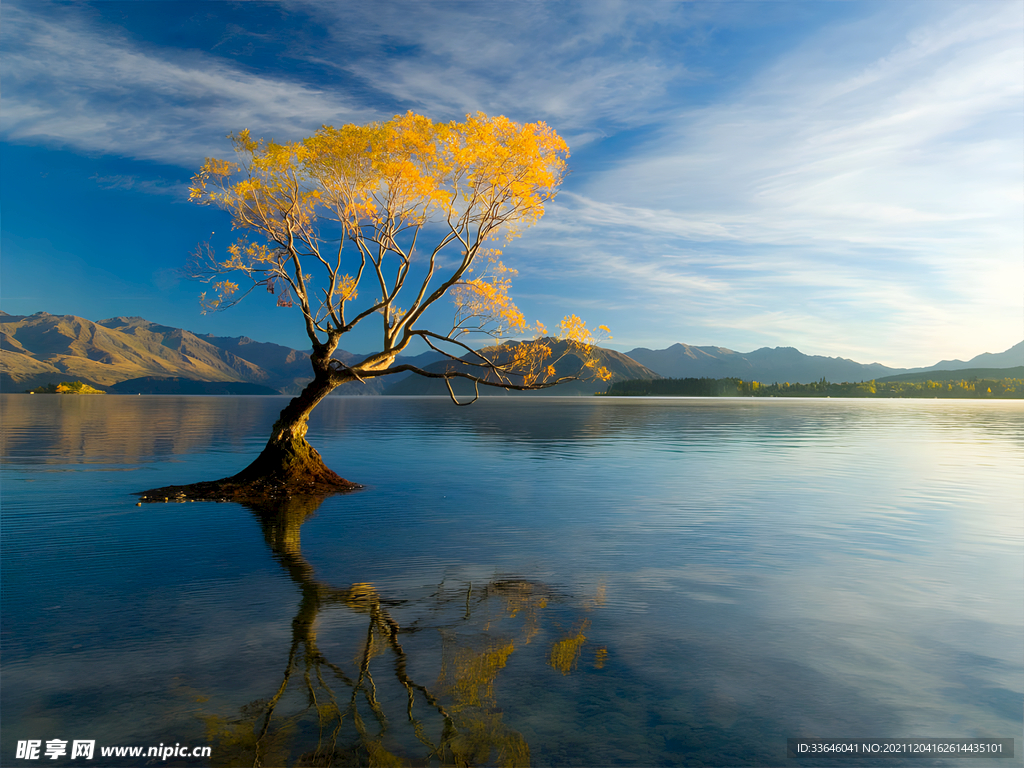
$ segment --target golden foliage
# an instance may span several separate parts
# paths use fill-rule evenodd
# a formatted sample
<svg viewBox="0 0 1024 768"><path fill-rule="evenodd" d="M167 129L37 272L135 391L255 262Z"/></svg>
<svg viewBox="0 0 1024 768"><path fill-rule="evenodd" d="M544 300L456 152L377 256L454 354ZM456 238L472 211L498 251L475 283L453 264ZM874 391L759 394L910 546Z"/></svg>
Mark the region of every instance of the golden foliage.
<svg viewBox="0 0 1024 768"><path fill-rule="evenodd" d="M336 308L335 303L354 299L363 270L339 283L340 264L323 255L317 223L321 218L341 226L341 235L355 243L363 264L376 248L375 275L381 284L380 301L388 305L396 296L383 279L381 259L388 253L410 262L413 247L399 243L399 235L421 228L431 217L447 222L452 233L442 239L441 247L458 242L465 255L450 284L454 284L472 263L485 240L501 228L507 238L537 220L563 177L568 149L563 140L543 123L520 125L503 117L468 116L464 122L437 123L411 112L382 123L323 127L313 136L300 142L282 143L253 139L246 129L231 137L238 163L209 157L193 178L189 198L197 203L218 205L232 214L232 227L257 233L268 241L259 251L241 242L229 248L231 259L214 262L220 272L236 270L262 281L267 270L289 284L307 310L306 277L298 267L298 256L312 256L326 267L330 280L318 318ZM223 308L228 294L209 300L208 307Z"/></svg>
<svg viewBox="0 0 1024 768"><path fill-rule="evenodd" d="M28 391L33 394L105 394L105 391L97 389L80 381L71 382L65 381L58 384L51 384L38 387Z"/></svg>
<svg viewBox="0 0 1024 768"><path fill-rule="evenodd" d="M488 764L493 753L497 753L497 765L509 768L529 766L529 747L524 737L503 723L503 715L495 700L494 687L495 679L516 647L512 640L495 639L488 642L484 648L458 647L445 654L439 680L439 688L451 703L447 709L455 726L444 741L441 751L443 764L466 766Z"/></svg>
<svg viewBox="0 0 1024 768"><path fill-rule="evenodd" d="M606 381L613 375L608 369L600 365L598 354L598 343L606 337L606 326L600 326L600 336L590 331L581 319L573 314L563 319L558 334L553 337L548 335L543 325L538 324L538 336L532 341L512 344L492 349L491 354L496 356L499 352L508 356L501 368L504 372L518 374L526 386L543 386L574 378L582 378ZM561 375L558 370L559 364L571 360L575 361L569 374Z"/></svg>
<svg viewBox="0 0 1024 768"><path fill-rule="evenodd" d="M282 143L253 138L247 129L231 136L236 161L208 158L192 179L190 200L222 208L232 215L232 228L245 231L219 259L208 245L197 250L188 272L212 287L200 297L204 311L222 310L235 304L256 287L264 287L281 307L299 306L315 349L324 333L335 349L338 337L370 315L383 315L383 354L393 360L415 337L455 342L466 333L483 333L500 339L532 332L511 296L511 279L516 273L498 260L501 252L490 247L498 239L510 240L538 220L566 174L567 144L544 122L519 124L503 116L467 115L464 121L438 122L409 112L386 121L363 125L325 126L303 141ZM558 363L541 324L534 326L535 342L519 347L499 374L516 374L520 386L543 386L577 375L558 375ZM579 374L602 380L611 377L594 359L595 337L577 316L567 315L557 336L582 363ZM454 301L455 320L445 335L418 326L428 308L445 294ZM376 362L351 373L373 375L382 371ZM425 249L419 238L439 232L436 243ZM304 268L315 264L315 276ZM474 276L474 265L485 268Z"/></svg>
<svg viewBox="0 0 1024 768"><path fill-rule="evenodd" d="M342 302L348 301L352 301L358 298L358 284L352 276L344 274L340 282L339 291Z"/></svg>
<svg viewBox="0 0 1024 768"><path fill-rule="evenodd" d="M514 650L514 642L509 641L498 643L481 653L470 648L460 649L454 654L454 658L446 662L441 671L442 679L446 680L446 687L453 694L458 706L479 706L493 701L494 695L493 686L496 675L504 667L509 656Z"/></svg>
<svg viewBox="0 0 1024 768"><path fill-rule="evenodd" d="M277 727L266 732L261 727L261 721L266 715L266 709L270 702L258 699L242 708L240 717L235 718L209 714L199 715L204 722L206 741L217 746L212 755L211 765L218 766L250 765L255 766L284 766L288 764L289 744L295 730L295 723L285 719Z"/></svg>
<svg viewBox="0 0 1024 768"><path fill-rule="evenodd" d="M487 251L488 260L486 269L481 277L455 283L450 292L456 312L452 335L457 336L473 330L480 330L499 337L526 331L526 323L523 314L514 303L509 295L511 279L518 272L505 266L498 258L500 251L491 249Z"/></svg>
<svg viewBox="0 0 1024 768"><path fill-rule="evenodd" d="M545 593L537 591L534 585L529 582L510 582L501 583L500 593L504 600L504 610L510 619L523 614L522 638L524 645L530 643L540 630L540 612L548 606L548 599Z"/></svg>
<svg viewBox="0 0 1024 768"><path fill-rule="evenodd" d="M554 643L549 655L549 664L564 675L568 675L575 669L582 651L582 647L586 640L585 632L589 626L589 620L584 620L576 632L572 635Z"/></svg>

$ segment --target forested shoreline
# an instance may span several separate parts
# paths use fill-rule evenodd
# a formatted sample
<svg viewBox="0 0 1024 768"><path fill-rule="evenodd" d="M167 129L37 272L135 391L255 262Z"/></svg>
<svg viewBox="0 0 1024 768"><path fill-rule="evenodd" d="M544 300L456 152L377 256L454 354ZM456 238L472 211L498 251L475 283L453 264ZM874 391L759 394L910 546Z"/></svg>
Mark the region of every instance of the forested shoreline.
<svg viewBox="0 0 1024 768"><path fill-rule="evenodd" d="M621 381L611 384L603 395L614 396L764 397L831 397L906 398L997 399L1024 399L1024 378L969 378L934 381L876 381L832 383L824 379L811 383L765 383L734 378L670 378L666 379Z"/></svg>

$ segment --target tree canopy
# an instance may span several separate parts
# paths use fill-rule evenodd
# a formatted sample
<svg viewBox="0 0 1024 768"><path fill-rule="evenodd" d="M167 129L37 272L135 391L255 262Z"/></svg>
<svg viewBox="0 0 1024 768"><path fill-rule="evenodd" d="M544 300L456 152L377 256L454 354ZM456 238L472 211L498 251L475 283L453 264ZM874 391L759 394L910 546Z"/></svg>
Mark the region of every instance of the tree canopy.
<svg viewBox="0 0 1024 768"><path fill-rule="evenodd" d="M393 366L395 358L417 338L453 360L469 353L472 367L453 368L448 375L474 379L481 383L523 389L547 386L570 377L556 378L551 344L540 340L548 334L541 324L529 326L510 296L512 271L501 262L501 247L538 220L564 177L568 152L565 142L544 123L520 125L504 117L468 116L464 122L441 123L410 113L383 123L322 128L304 141L284 144L254 139L247 130L232 137L237 160L208 159L192 182L191 199L230 211L234 228L243 232L222 259L203 246L191 264L191 275L212 285L201 298L206 311L229 308L258 286L275 295L278 306L299 306L316 358L327 361L343 335L370 318L379 318L382 334L380 349L353 366L330 360L330 372L340 382L409 370L436 376L409 366ZM595 337L577 316L565 317L557 336L572 342L568 352L580 358L585 374L606 379L589 354ZM467 345L472 333L501 338L533 333L537 343L517 345L516 354L500 362ZM427 310L446 294L455 304L451 324L441 328Z"/></svg>

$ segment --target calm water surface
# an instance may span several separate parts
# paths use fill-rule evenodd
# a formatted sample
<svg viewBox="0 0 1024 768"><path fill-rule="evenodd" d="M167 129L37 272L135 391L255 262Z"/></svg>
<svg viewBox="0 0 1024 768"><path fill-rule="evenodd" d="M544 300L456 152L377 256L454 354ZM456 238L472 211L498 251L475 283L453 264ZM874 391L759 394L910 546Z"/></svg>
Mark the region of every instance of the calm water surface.
<svg viewBox="0 0 1024 768"><path fill-rule="evenodd" d="M2 765L34 764L14 758L19 739L95 739L98 765L585 765L808 765L785 757L786 737L1013 737L1016 757L984 765L1021 766L1024 709L1024 402L495 398L460 409L441 399L331 398L311 419L310 439L333 469L367 488L318 503L296 501L257 509L229 503L137 504L132 492L234 474L258 453L284 398L0 396L3 467ZM211 745L213 760L101 760L99 745ZM975 765L975 761L878 761L878 765ZM38 764L86 764L66 757Z"/></svg>

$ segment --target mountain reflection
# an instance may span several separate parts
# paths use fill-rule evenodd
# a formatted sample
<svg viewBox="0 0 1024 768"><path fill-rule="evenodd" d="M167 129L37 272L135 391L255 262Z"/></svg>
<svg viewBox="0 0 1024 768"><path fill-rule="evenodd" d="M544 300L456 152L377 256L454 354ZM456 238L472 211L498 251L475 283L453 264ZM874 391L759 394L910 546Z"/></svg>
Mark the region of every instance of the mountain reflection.
<svg viewBox="0 0 1024 768"><path fill-rule="evenodd" d="M318 509L322 499L295 498L245 505L255 514L273 556L299 588L301 597L292 625L290 646L279 684L266 697L243 706L236 717L204 716L215 765L294 766L500 765L509 767L530 765L530 750L524 736L504 723L494 684L512 655L536 638L549 605L568 602L545 585L527 580L492 580L482 587L466 584L450 590L443 585L420 606L428 615L403 628L392 615L396 608L409 608L407 601L387 599L370 583L355 583L341 589L320 581L301 551L300 526ZM365 628L354 654L322 649L317 629L333 610L364 617ZM578 617L570 629L553 642L546 655L547 663L566 676L578 666L590 620ZM411 653L403 645L404 638L429 631L438 641L425 646L434 658L423 659L424 644ZM380 695L383 677L396 681L404 691L402 699ZM602 648L595 651L595 666L602 666L608 653ZM440 669L428 684L422 669ZM589 611L595 600L579 607Z"/></svg>
<svg viewBox="0 0 1024 768"><path fill-rule="evenodd" d="M0 432L0 453L8 463L30 462L51 464L108 463L141 463L166 460L169 456L201 453L217 442L231 441L232 447L241 446L250 435L265 437L285 399L276 397L214 397L144 396L6 395L0 398L0 420L5 426Z"/></svg>
<svg viewBox="0 0 1024 768"><path fill-rule="evenodd" d="M782 436L804 441L874 429L880 418L889 424L907 422L907 428L919 428L922 413L936 430L961 434L968 428L982 439L994 439L1024 446L1024 439L997 404L987 406L976 401L846 401L703 398L545 399L559 408L555 420L536 398L489 398L476 403L472 409L455 409L446 398L336 397L327 399L311 416L310 436L321 452L332 443L364 432L377 438L454 435L463 440L469 435L491 444L515 444L545 457L575 443L633 439L648 443L666 440L679 449L718 436L728 440L775 441ZM0 453L11 465L27 461L56 464L166 461L169 456L199 454L216 445L233 462L222 471L240 470L262 445L286 398L282 397L1 395L0 400ZM348 476L344 465L333 468Z"/></svg>

